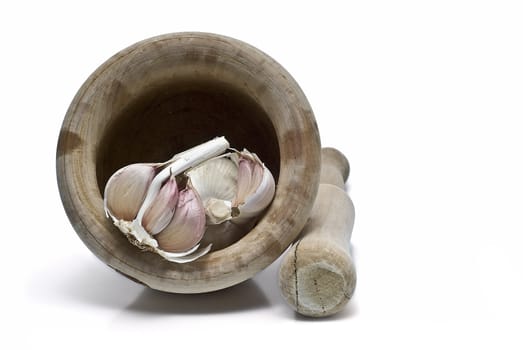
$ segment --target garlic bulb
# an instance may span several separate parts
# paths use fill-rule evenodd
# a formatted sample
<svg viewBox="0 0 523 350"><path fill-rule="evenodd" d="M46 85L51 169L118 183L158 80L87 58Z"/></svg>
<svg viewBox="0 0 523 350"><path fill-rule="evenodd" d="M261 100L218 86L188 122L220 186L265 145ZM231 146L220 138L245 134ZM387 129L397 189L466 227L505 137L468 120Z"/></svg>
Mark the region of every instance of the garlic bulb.
<svg viewBox="0 0 523 350"><path fill-rule="evenodd" d="M171 221L165 229L155 236L160 249L156 252L166 259L173 262L184 263L192 261L206 254L210 251L212 244L206 245L203 249L199 249L199 243L205 232L205 210L197 192L192 187L190 183L187 183L187 188L181 191L174 216Z"/></svg>
<svg viewBox="0 0 523 350"><path fill-rule="evenodd" d="M184 177L183 172L205 161L221 154L229 147L229 143L223 136L197 146L176 155L167 162L158 164L135 164L127 166L117 171L107 182L104 193L104 208L107 216L112 219L113 223L120 231L124 233L131 243L144 250L155 252L170 261L182 263L191 261L205 254L210 250L210 246L200 249L197 244L183 251L171 252L164 251L154 236L163 232L176 217L176 209L181 208L178 204L182 193L184 198L188 197L184 189L180 190L177 184L176 177ZM192 220L187 216L179 216L176 222L183 227L190 221L193 229L190 233L197 237L192 240L198 242L201 238L201 224Z"/></svg>
<svg viewBox="0 0 523 350"><path fill-rule="evenodd" d="M168 161L160 164L133 164L119 170L108 180L104 193L104 207L107 215L113 222L127 237L131 243L144 250L153 251L169 261L181 263L192 261L209 252L213 241L217 243L217 248L224 247L227 238L240 237L253 227L257 218L271 202L275 192L275 183L272 174L255 154L245 150L222 154L230 145L222 136L178 154ZM211 242L200 249L200 242ZM209 238L204 239L205 230L209 231Z"/></svg>

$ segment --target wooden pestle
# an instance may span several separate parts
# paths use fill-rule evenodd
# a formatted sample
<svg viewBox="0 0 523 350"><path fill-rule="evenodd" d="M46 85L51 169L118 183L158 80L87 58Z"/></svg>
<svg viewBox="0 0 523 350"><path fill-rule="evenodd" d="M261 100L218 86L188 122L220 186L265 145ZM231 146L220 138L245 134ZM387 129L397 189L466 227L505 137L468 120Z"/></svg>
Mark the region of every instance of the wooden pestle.
<svg viewBox="0 0 523 350"><path fill-rule="evenodd" d="M350 253L349 244L354 222L355 213L353 203L345 191L344 184L348 177L350 169L347 159L341 152L333 148L322 148L321 175L319 189L310 218L298 239L292 246L283 259L279 275L279 283L282 295L291 307L299 313L306 316L317 317L329 316L341 310L353 295L356 283L356 273Z"/></svg>

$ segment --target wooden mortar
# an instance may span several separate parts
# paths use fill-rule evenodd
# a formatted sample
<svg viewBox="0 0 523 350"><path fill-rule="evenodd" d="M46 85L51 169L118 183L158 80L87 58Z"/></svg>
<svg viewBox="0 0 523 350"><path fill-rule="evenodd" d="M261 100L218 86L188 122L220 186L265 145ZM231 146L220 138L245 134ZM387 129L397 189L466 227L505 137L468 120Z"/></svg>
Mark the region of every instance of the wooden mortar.
<svg viewBox="0 0 523 350"><path fill-rule="evenodd" d="M290 74L274 60L254 47L232 38L207 33L176 33L146 39L119 52L104 63L87 79L74 98L63 121L57 149L57 179L62 201L73 227L88 248L106 264L131 279L158 290L181 293L198 293L222 289L248 279L277 259L298 235L308 219L318 188L320 169L320 139L313 113L305 96ZM258 154L273 173L277 183L275 198L256 226L242 238L226 248L212 252L191 264L170 263L154 253L142 252L130 244L124 236L104 215L102 193L108 179L113 172L125 165L138 162L158 162L169 159L172 155L217 136L225 136L234 148L246 148Z"/></svg>

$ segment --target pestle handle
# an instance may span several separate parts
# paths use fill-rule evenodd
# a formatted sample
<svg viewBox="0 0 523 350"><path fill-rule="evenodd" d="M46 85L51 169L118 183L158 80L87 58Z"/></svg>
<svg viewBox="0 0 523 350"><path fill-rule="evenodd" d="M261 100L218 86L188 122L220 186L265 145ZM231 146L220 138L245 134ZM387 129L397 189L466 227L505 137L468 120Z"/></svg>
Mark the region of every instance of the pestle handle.
<svg viewBox="0 0 523 350"><path fill-rule="evenodd" d="M325 147L322 151L321 175L318 193L308 222L304 228L298 240L286 254L280 267L279 282L282 295L291 307L299 313L306 316L317 317L329 316L341 310L350 299L354 291L356 283L356 273L350 253L349 244L354 222L354 206L344 188L344 184L349 174L350 167L346 157L336 149Z"/></svg>

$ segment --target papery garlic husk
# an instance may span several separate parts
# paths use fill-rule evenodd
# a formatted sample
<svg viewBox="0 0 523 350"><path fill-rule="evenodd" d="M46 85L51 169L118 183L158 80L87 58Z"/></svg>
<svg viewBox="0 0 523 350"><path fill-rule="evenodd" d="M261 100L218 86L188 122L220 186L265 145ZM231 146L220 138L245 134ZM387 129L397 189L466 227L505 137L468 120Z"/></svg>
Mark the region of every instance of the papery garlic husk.
<svg viewBox="0 0 523 350"><path fill-rule="evenodd" d="M198 194L188 182L186 189L180 191L177 205L174 216L166 228L153 237L157 240L160 249L166 252L175 253L185 252L196 246L202 238L205 232L205 227L206 219L204 206Z"/></svg>
<svg viewBox="0 0 523 350"><path fill-rule="evenodd" d="M158 167L154 164L147 164L132 164L124 167L115 172L109 179L105 187L104 194L104 208L107 216L112 218L112 221L121 220L130 222L135 218L145 198L150 185L158 171Z"/></svg>
<svg viewBox="0 0 523 350"><path fill-rule="evenodd" d="M178 202L179 192L175 176L171 175L167 181L162 186L160 190L150 205L145 211L141 223L142 227L150 234L154 235L162 231L171 222Z"/></svg>

